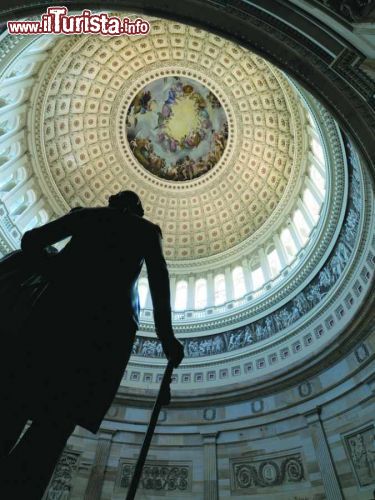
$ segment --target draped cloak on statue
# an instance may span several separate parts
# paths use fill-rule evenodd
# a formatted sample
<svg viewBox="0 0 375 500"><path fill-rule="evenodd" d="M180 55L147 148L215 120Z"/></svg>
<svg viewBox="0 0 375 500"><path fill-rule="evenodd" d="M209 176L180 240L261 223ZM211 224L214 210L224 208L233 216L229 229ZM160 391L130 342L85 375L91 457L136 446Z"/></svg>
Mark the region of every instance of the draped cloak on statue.
<svg viewBox="0 0 375 500"><path fill-rule="evenodd" d="M143 263L146 263L157 334L161 340L166 340L172 330L171 321L169 276L162 250L160 228L143 218L118 208L106 207L79 209L43 226L26 232L21 243L22 251L14 253L0 262L0 298L7 299L0 306L5 321L0 323L2 342L3 393L10 403L15 400L26 407L31 420L63 418L96 432L116 393L129 358L138 325L139 305L137 282ZM47 252L48 246L70 236L70 242L56 255Z"/></svg>

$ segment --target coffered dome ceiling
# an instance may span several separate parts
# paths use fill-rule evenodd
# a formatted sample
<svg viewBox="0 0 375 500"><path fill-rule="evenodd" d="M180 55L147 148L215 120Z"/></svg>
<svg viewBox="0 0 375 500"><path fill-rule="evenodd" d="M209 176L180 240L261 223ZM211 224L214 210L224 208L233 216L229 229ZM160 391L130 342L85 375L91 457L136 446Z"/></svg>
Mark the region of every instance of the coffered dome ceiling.
<svg viewBox="0 0 375 500"><path fill-rule="evenodd" d="M269 63L236 44L199 29L171 21L150 18L151 33L142 37L105 37L89 36L13 37L3 34L0 40L0 203L0 254L17 247L23 232L67 212L70 207L105 205L110 195L123 189L133 189L141 195L147 218L163 227L165 253L170 271L174 328L185 348L186 358L183 369L174 381L191 398L193 390L207 398L207 388L247 386L252 381L290 368L291 363L307 359L338 336L349 318L353 317L370 283L368 268L375 261L368 242L374 241L370 211L373 197L359 158L326 109ZM155 337L151 302L143 274L143 298L140 328L123 384L136 390L157 386L164 361ZM199 286L204 281L205 303L199 303Z"/></svg>
<svg viewBox="0 0 375 500"><path fill-rule="evenodd" d="M140 193L147 217L163 228L165 254L168 259L180 261L216 255L246 240L255 241L279 226L301 188L301 180L304 175L308 145L306 113L299 96L285 77L270 64L241 47L210 33L178 23L152 19L150 35L140 37L61 37L52 50L53 56L43 65L38 85L32 99L30 144L34 169L56 212L61 213L76 205L92 206L105 204L109 195L123 189L132 189Z"/></svg>

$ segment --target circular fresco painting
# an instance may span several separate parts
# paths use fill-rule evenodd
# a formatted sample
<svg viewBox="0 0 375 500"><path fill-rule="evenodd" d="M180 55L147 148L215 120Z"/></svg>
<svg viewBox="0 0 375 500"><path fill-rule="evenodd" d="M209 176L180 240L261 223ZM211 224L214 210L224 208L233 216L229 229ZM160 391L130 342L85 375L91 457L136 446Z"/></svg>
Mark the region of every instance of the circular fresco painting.
<svg viewBox="0 0 375 500"><path fill-rule="evenodd" d="M175 76L158 79L147 85L135 96L128 110L126 122L126 134L131 149L135 157L142 166L153 174L163 179L174 181L190 181L210 171L220 159L226 146L228 134L228 125L225 112L220 102L212 92L199 82L186 78Z"/></svg>

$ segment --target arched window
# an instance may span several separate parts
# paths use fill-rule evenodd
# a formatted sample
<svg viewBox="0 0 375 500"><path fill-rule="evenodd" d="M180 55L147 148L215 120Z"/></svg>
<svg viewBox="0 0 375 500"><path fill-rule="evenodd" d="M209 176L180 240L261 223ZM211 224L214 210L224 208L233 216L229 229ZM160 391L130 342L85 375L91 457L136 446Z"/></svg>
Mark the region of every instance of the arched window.
<svg viewBox="0 0 375 500"><path fill-rule="evenodd" d="M38 213L38 225L42 225L48 222L49 218L49 216L46 210L45 209L41 209Z"/></svg>
<svg viewBox="0 0 375 500"><path fill-rule="evenodd" d="M236 299L240 298L244 296L246 292L246 287L244 274L243 267L239 266L232 270L233 287L234 297Z"/></svg>
<svg viewBox="0 0 375 500"><path fill-rule="evenodd" d="M312 150L314 154L319 161L320 163L324 164L324 156L322 147L320 143L314 138L313 138L311 142L311 144Z"/></svg>
<svg viewBox="0 0 375 500"><path fill-rule="evenodd" d="M15 174L12 174L12 175L2 178L1 182L0 183L0 191L3 192L8 192L12 190L17 184L17 178Z"/></svg>
<svg viewBox="0 0 375 500"><path fill-rule="evenodd" d="M6 163L20 155L21 150L20 145L19 143L15 143L13 142L10 146L4 149L4 148L0 150L0 166L5 165Z"/></svg>
<svg viewBox="0 0 375 500"><path fill-rule="evenodd" d="M311 165L310 170L310 176L312 181L315 185L320 193L324 195L325 191L325 180L324 178L315 166L316 165Z"/></svg>
<svg viewBox="0 0 375 500"><path fill-rule="evenodd" d="M42 209L38 211L38 212L23 228L23 232L25 232L34 228L42 225L48 222L49 218L48 214L45 209ZM61 241L64 242L65 240L66 244L69 240L70 242L71 237L68 237ZM58 242L54 244L55 247L59 249L60 247L58 246L60 242ZM66 246L64 244L61 248L64 246Z"/></svg>
<svg viewBox="0 0 375 500"><path fill-rule="evenodd" d="M20 215L29 207L36 201L36 196L33 190L28 190L25 194L16 200L10 207L10 212L12 216L16 216Z"/></svg>
<svg viewBox="0 0 375 500"><path fill-rule="evenodd" d="M252 273L253 289L256 290L258 289L264 284L265 280L263 271L261 267L261 266L257 267L252 271Z"/></svg>
<svg viewBox="0 0 375 500"><path fill-rule="evenodd" d="M308 210L312 217L315 223L318 220L320 211L320 207L318 203L308 188L307 187L304 191L303 196L303 202L307 210Z"/></svg>
<svg viewBox="0 0 375 500"><path fill-rule="evenodd" d="M13 190L17 185L24 181L27 177L27 173L25 167L20 167L12 174L7 176L7 177L0 175L0 191L5 192L9 192Z"/></svg>
<svg viewBox="0 0 375 500"><path fill-rule="evenodd" d="M289 262L291 262L297 253L297 248L293 240L290 232L288 228L284 228L281 233L280 238L283 246L287 255Z"/></svg>
<svg viewBox="0 0 375 500"><path fill-rule="evenodd" d="M4 135L17 128L19 124L19 118L14 116L14 117L7 119L0 124L0 136Z"/></svg>
<svg viewBox="0 0 375 500"><path fill-rule="evenodd" d="M197 309L201 309L207 306L207 281L204 279L198 279L195 284L195 308Z"/></svg>
<svg viewBox="0 0 375 500"><path fill-rule="evenodd" d="M296 228L301 238L303 244L305 244L308 239L310 233L310 229L302 213L298 208L294 213L293 216L293 221Z"/></svg>
<svg viewBox="0 0 375 500"><path fill-rule="evenodd" d="M175 310L182 311L180 310L185 310L187 306L187 302L188 284L186 281L179 281L176 286L175 305Z"/></svg>
<svg viewBox="0 0 375 500"><path fill-rule="evenodd" d="M267 254L267 258L269 265L269 266L271 273L272 278L275 278L280 273L281 269L281 264L279 256L275 248L272 251Z"/></svg>
<svg viewBox="0 0 375 500"><path fill-rule="evenodd" d="M214 282L215 304L216 305L220 305L226 302L226 287L225 278L224 274L218 274L220 275L215 276Z"/></svg>
<svg viewBox="0 0 375 500"><path fill-rule="evenodd" d="M0 108L4 108L12 106L14 107L19 103L20 103L25 94L25 90L24 89L20 89L12 91L11 92L8 88L1 94L0 99Z"/></svg>
<svg viewBox="0 0 375 500"><path fill-rule="evenodd" d="M138 283L138 289L140 304L140 308L144 308L146 304L147 296L149 287L148 286L148 280L145 278L141 278Z"/></svg>
<svg viewBox="0 0 375 500"><path fill-rule="evenodd" d="M312 129L316 130L316 124L314 118L312 114L308 109L307 111L306 109L308 118L311 128L312 126Z"/></svg>
<svg viewBox="0 0 375 500"><path fill-rule="evenodd" d="M5 120L4 122L0 123L0 136L4 135L8 132L7 123Z"/></svg>

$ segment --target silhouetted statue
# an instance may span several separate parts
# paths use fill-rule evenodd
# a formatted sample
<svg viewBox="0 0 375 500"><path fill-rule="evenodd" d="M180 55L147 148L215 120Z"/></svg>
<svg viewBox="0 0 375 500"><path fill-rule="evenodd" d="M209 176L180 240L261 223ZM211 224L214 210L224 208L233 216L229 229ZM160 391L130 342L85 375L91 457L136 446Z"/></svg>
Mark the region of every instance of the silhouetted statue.
<svg viewBox="0 0 375 500"><path fill-rule="evenodd" d="M21 242L22 257L29 265L22 266L25 294L38 296L35 302L31 301L31 311L11 343L17 355L8 352L7 375L8 386L2 404L3 420L0 430L2 437L2 451L5 456L0 472L3 477L0 492L3 498L37 500L41 498L50 478L57 460L75 426L79 425L96 433L116 393L130 355L138 326L139 304L137 281L145 260L153 305L156 331L168 359L177 367L183 358L183 347L172 331L171 317L169 276L162 250L160 228L144 219L141 201L134 192L125 191L110 197L108 207L78 209L39 228L26 232ZM56 255L45 254L47 246L71 236L70 242ZM16 446L12 449L28 419L33 420L31 425ZM31 269L35 262L42 271L39 279L33 280Z"/></svg>

